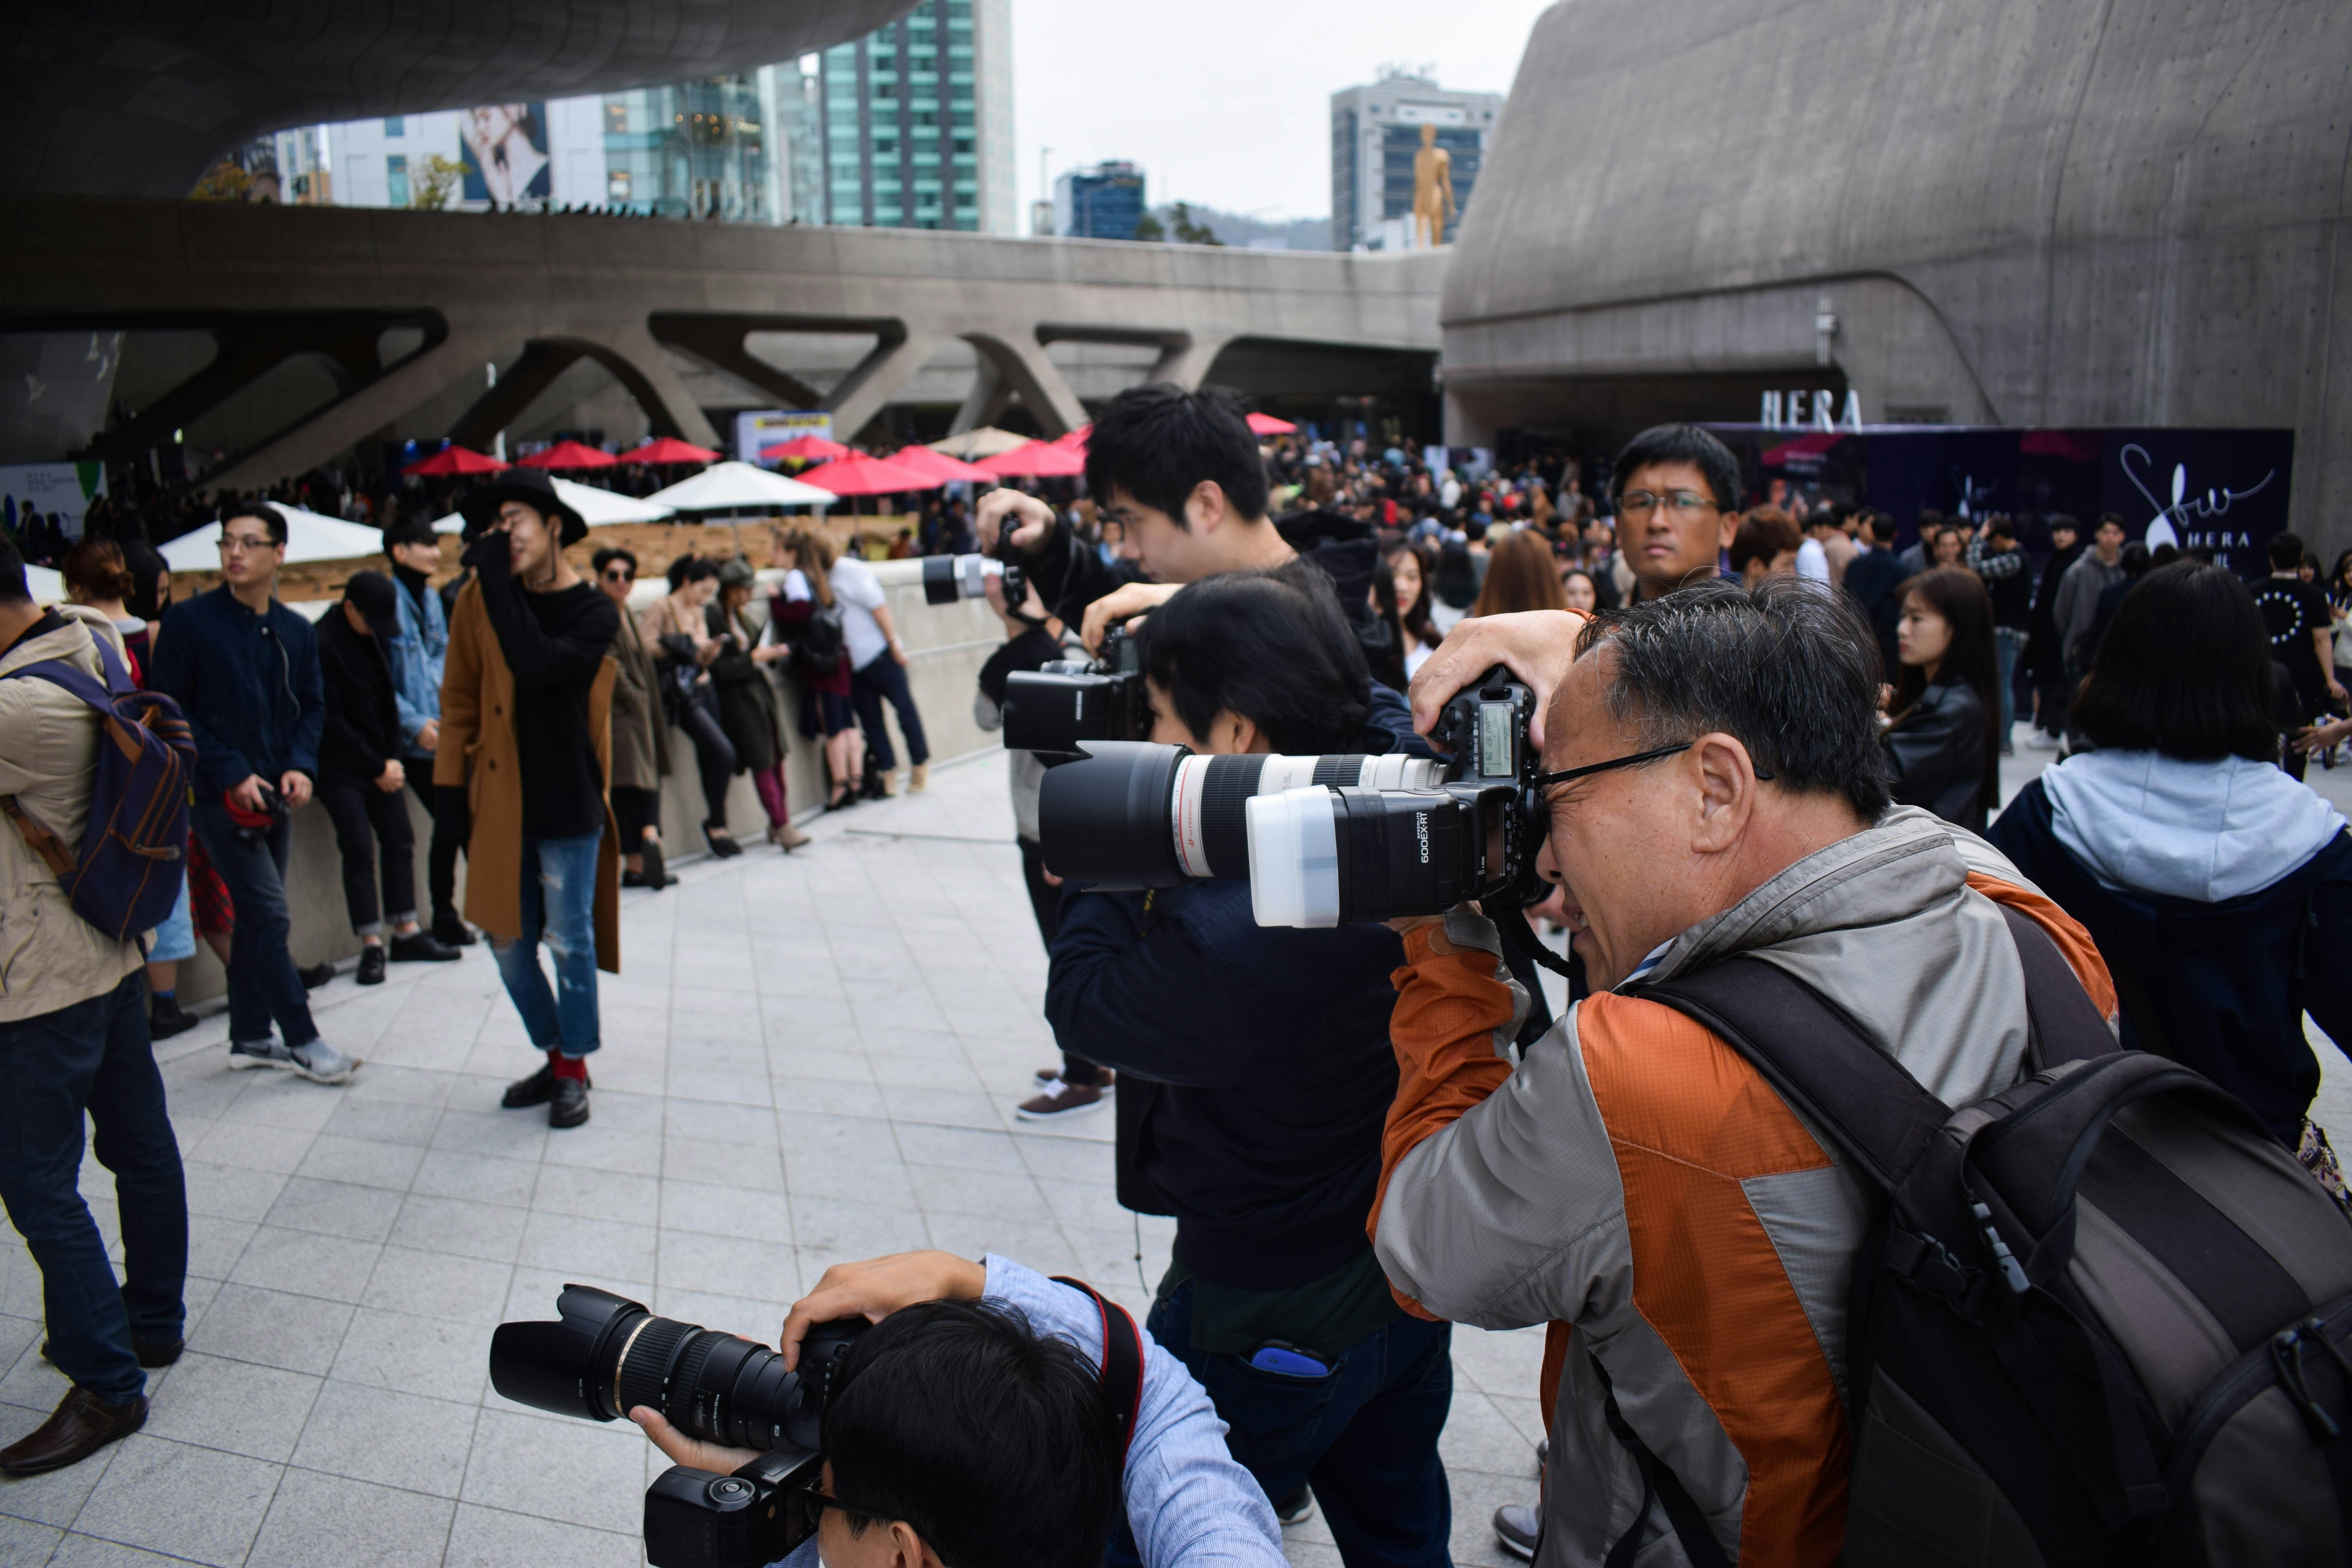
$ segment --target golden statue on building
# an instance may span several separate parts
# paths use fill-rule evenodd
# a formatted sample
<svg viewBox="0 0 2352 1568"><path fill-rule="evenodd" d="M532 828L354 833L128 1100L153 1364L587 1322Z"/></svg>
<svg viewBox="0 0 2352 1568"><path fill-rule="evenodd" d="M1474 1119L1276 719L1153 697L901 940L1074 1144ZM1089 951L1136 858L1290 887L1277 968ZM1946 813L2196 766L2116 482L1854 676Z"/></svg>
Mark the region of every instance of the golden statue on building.
<svg viewBox="0 0 2352 1568"><path fill-rule="evenodd" d="M1458 212L1451 178L1450 153L1436 145L1436 126L1424 122L1420 131L1421 146L1414 157L1413 241L1416 247L1434 247L1444 243L1447 226Z"/></svg>

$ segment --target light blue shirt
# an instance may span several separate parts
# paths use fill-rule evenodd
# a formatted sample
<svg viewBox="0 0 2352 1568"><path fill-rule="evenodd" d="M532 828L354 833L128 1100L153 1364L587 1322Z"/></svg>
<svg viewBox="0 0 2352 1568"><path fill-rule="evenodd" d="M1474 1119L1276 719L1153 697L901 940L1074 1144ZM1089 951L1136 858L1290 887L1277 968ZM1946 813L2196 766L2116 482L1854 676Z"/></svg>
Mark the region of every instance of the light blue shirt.
<svg viewBox="0 0 2352 1568"><path fill-rule="evenodd" d="M1145 1568L1286 1568L1277 1522L1258 1483L1231 1456L1225 1441L1226 1426L1184 1365L1138 1327L1145 1351L1144 1391L1124 1474L1124 1506ZM1020 1264L992 1254L986 1258L985 1300L1017 1310L1034 1330L1076 1345L1098 1369L1103 1358L1102 1324L1094 1300ZM811 1538L772 1568L819 1568L816 1542Z"/></svg>
<svg viewBox="0 0 2352 1568"><path fill-rule="evenodd" d="M394 680L396 705L404 742L413 747L425 723L438 720L448 637L439 594L428 582L419 602L404 584L395 584L398 634L390 639L387 649Z"/></svg>

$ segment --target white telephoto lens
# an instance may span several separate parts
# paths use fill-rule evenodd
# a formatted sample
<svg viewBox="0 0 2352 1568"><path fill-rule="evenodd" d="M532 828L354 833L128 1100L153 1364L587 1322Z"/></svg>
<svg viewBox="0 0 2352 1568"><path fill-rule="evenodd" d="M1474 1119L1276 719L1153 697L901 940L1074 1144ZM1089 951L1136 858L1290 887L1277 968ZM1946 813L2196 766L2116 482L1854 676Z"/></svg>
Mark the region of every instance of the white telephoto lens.
<svg viewBox="0 0 2352 1568"><path fill-rule="evenodd" d="M1321 929L1339 924L1339 888L1333 793L1322 787L1305 787L1251 796L1246 805L1253 915L1258 925Z"/></svg>

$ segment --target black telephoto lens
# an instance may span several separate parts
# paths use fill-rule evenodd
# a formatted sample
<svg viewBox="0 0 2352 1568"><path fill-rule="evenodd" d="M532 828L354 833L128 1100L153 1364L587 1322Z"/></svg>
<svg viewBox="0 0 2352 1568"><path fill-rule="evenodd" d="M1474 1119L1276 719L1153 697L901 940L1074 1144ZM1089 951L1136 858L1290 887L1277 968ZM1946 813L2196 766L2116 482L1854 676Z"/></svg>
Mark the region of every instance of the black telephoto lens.
<svg viewBox="0 0 2352 1568"><path fill-rule="evenodd" d="M820 1325L802 1346L806 1378L786 1369L779 1352L736 1336L653 1315L641 1304L594 1288L572 1284L558 1298L558 1321L506 1322L495 1330L490 1353L492 1384L505 1398L551 1413L611 1422L640 1405L655 1408L682 1433L715 1443L765 1451L788 1444L815 1448L826 1383L862 1321Z"/></svg>

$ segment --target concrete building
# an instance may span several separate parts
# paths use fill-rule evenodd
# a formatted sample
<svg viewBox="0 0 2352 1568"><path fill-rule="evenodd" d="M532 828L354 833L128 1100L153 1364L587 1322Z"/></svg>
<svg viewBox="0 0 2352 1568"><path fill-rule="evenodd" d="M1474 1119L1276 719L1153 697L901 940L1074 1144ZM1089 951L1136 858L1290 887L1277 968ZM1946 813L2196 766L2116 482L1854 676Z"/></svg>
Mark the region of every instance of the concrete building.
<svg viewBox="0 0 2352 1568"><path fill-rule="evenodd" d="M2294 526L2326 557L2352 543L2352 223L2343 175L2352 144L2352 8L2332 0L2229 1L2191 8L2143 0L2088 8L2062 0L1936 0L1903 6L1809 0L1753 10L1690 0L1580 0L1548 10L1537 25L1445 282L1444 370L1448 440L1484 446L1507 428L1580 434L1595 448L1660 417L1755 420L1765 391L1858 392L1864 419L1992 425L2288 427L2295 433Z"/></svg>
<svg viewBox="0 0 2352 1568"><path fill-rule="evenodd" d="M530 102L750 70L868 32L907 10L908 0L425 0L384 10L343 0L319 0L297 8L150 5L129 0L23 0L0 9L0 130L12 154L0 173L0 193L184 196L204 170L233 148L282 128L498 103Z"/></svg>
<svg viewBox="0 0 2352 1568"><path fill-rule="evenodd" d="M1010 0L920 0L910 13L871 34L825 50L818 89L826 182L826 221L844 226L925 228L1010 235L1016 233L1011 96Z"/></svg>
<svg viewBox="0 0 2352 1568"><path fill-rule="evenodd" d="M1145 175L1133 163L1105 162L1089 170L1072 170L1057 177L1054 189L1054 234L1066 237L1120 240L1133 240L1137 226L1148 209Z"/></svg>
<svg viewBox="0 0 2352 1568"><path fill-rule="evenodd" d="M1499 93L1449 90L1418 76L1393 72L1372 83L1332 94L1332 249L1402 249L1410 246L1414 162L1423 125L1436 126L1438 145L1449 153L1457 209L1443 237L1450 243L1457 233L1505 100Z"/></svg>

